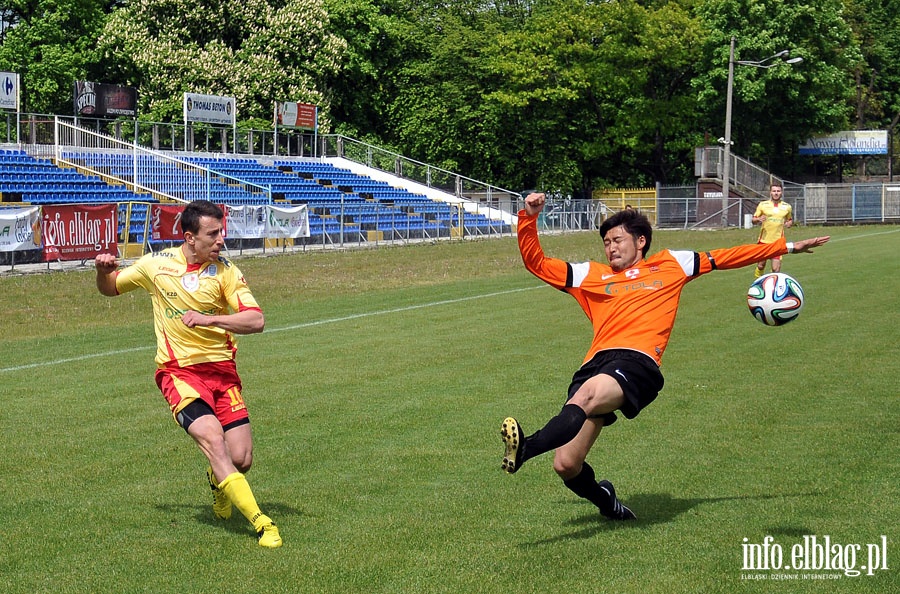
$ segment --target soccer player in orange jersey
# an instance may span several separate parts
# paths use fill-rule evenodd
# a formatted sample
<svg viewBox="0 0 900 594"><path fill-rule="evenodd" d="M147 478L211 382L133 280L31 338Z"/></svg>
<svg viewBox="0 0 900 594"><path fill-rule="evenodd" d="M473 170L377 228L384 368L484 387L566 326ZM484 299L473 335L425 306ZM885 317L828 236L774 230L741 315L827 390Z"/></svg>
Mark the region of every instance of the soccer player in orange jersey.
<svg viewBox="0 0 900 594"><path fill-rule="evenodd" d="M608 265L596 262L571 263L545 256L537 236L537 219L546 201L543 193L533 193L526 196L524 209L518 213L518 244L526 268L543 281L574 296L593 324L594 338L580 369L573 376L565 406L542 429L526 437L515 417L505 418L500 429L505 448L501 469L515 474L527 460L555 449L553 468L571 491L595 504L606 518L620 520L635 519L633 512L619 501L612 484L606 480L598 481L586 458L602 428L615 422L617 410L630 420L656 398L664 383L659 367L672 330L682 289L688 282L715 269L731 269L751 265L763 259L790 252L800 253L825 244L830 237L818 237L789 244L783 238L771 244L757 244L700 252L664 250L647 258L653 230L648 219L637 210L625 209L605 220L600 229Z"/></svg>
<svg viewBox="0 0 900 594"><path fill-rule="evenodd" d="M274 548L283 545L280 533L270 518L262 513L244 475L252 464L252 437L247 410L241 392L242 385L235 366L236 335L263 332L264 316L237 267L219 254L224 245L222 210L210 201L195 201L186 206L180 218L184 241L180 246L145 255L132 265L119 271L115 255L101 254L95 258L96 283L101 295L113 296L136 289L145 289L151 296L157 345L156 383L167 401L175 420L194 440L208 460L207 478L214 495L213 512L218 519L229 519L234 505L252 523L261 547Z"/></svg>
<svg viewBox="0 0 900 594"><path fill-rule="evenodd" d="M785 236L785 229L793 226L792 207L782 200L783 194L783 185L779 182L773 181L770 186L770 200L759 203L751 219L752 223L761 225L758 243L772 243ZM772 272L777 273L781 271L781 256L775 256L771 258L772 264ZM765 270L767 260L763 260L758 263L754 274L756 278L761 277Z"/></svg>

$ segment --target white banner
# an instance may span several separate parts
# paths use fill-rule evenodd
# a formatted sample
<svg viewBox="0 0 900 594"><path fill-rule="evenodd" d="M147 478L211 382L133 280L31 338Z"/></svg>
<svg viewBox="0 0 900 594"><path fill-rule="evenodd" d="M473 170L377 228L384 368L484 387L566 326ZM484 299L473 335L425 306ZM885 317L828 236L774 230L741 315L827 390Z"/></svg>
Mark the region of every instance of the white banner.
<svg viewBox="0 0 900 594"><path fill-rule="evenodd" d="M274 238L289 238L310 237L308 213L308 206L304 204L296 207L285 208L277 207L269 207L267 237Z"/></svg>
<svg viewBox="0 0 900 594"><path fill-rule="evenodd" d="M227 206L227 239L256 239L265 237L267 217L266 206Z"/></svg>
<svg viewBox="0 0 900 594"><path fill-rule="evenodd" d="M888 130L856 130L839 132L832 135L812 137L799 146L799 155L839 155L888 154Z"/></svg>
<svg viewBox="0 0 900 594"><path fill-rule="evenodd" d="M41 226L40 207L0 209L0 250L5 252L37 249L41 247L41 239L40 232Z"/></svg>
<svg viewBox="0 0 900 594"><path fill-rule="evenodd" d="M307 205L285 208L270 206L246 206L229 206L227 216L227 239L291 238L310 237L310 232Z"/></svg>
<svg viewBox="0 0 900 594"><path fill-rule="evenodd" d="M228 124L234 126L236 119L236 104L234 98L190 93L184 93L183 105L185 122L201 122L217 124Z"/></svg>
<svg viewBox="0 0 900 594"><path fill-rule="evenodd" d="M19 101L19 78L17 73L5 72L0 72L0 109L8 109L18 111Z"/></svg>

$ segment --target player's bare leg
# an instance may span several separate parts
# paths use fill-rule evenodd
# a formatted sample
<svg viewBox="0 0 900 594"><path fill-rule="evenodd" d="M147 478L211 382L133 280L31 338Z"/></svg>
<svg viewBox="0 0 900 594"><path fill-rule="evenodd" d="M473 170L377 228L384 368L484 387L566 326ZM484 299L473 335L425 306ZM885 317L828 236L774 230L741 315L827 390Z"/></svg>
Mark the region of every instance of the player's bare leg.
<svg viewBox="0 0 900 594"><path fill-rule="evenodd" d="M269 548L277 548L283 544L278 529L269 517L262 513L245 477L234 464L223 430L217 419L210 414L198 418L190 425L188 432L209 460L213 476L210 482L218 481L217 488L223 492L227 498L250 522L257 533L260 545ZM246 436L249 436L249 425L234 428L229 433L245 427ZM241 432L231 436L232 441L239 440Z"/></svg>
<svg viewBox="0 0 900 594"><path fill-rule="evenodd" d="M781 270L781 258L773 258L772 261L772 272L775 273L779 273Z"/></svg>

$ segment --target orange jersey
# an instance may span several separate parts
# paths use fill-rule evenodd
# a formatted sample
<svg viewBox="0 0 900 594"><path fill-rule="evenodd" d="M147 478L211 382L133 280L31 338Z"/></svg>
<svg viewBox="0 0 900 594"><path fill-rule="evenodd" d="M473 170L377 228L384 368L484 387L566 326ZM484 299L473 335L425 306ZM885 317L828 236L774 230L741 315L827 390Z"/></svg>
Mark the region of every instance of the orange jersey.
<svg viewBox="0 0 900 594"><path fill-rule="evenodd" d="M190 309L206 315L218 315L252 309L260 309L238 268L222 256L217 262L189 265L180 246L154 253L147 254L130 266L119 271L116 278L116 289L120 293L142 288L150 294L153 307L154 325L157 341L156 364L161 368L169 366L184 367L188 365L233 360L236 352L236 341L232 333L220 328L199 326L189 329L181 320L182 314Z"/></svg>
<svg viewBox="0 0 900 594"><path fill-rule="evenodd" d="M531 273L552 286L568 293L576 299L592 323L594 337L583 362L589 361L598 351L610 349L627 349L644 353L660 364L673 327L682 290L688 282L715 269L732 269L754 264L762 260L787 253L786 243L783 237L774 243L746 245L703 252L664 250L640 261L637 265L617 273L608 265L596 262L571 263L545 256L539 242L535 217L529 217L524 210L518 213L518 244L525 266Z"/></svg>

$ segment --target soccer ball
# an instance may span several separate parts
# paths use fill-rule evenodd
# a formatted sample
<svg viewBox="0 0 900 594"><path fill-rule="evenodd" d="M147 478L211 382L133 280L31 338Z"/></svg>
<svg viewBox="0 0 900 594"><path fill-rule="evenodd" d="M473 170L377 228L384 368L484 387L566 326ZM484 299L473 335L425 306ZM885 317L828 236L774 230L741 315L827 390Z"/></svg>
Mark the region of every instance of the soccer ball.
<svg viewBox="0 0 900 594"><path fill-rule="evenodd" d="M796 318L802 310L804 298L802 288L796 280L787 274L779 273L771 273L762 276L754 281L750 286L747 293L747 301L750 312L759 321L770 326L778 326L786 324Z"/></svg>

